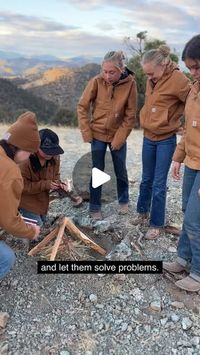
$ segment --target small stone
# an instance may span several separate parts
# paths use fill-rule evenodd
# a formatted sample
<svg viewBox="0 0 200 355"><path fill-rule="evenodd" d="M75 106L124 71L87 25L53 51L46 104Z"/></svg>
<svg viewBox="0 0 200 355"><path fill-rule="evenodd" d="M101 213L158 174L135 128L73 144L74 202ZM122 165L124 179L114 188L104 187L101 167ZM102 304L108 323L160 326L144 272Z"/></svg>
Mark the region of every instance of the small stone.
<svg viewBox="0 0 200 355"><path fill-rule="evenodd" d="M185 317L184 319L183 317L181 324L182 324L182 328L183 330L187 330L191 328L193 324L191 320L187 317Z"/></svg>
<svg viewBox="0 0 200 355"><path fill-rule="evenodd" d="M66 301L66 296L65 295L61 295L60 298L61 301Z"/></svg>
<svg viewBox="0 0 200 355"><path fill-rule="evenodd" d="M151 326L149 325L145 325L144 328L145 332L147 333L151 333Z"/></svg>
<svg viewBox="0 0 200 355"><path fill-rule="evenodd" d="M121 330L122 332L126 331L128 327L128 323L124 323L126 322L122 323Z"/></svg>
<svg viewBox="0 0 200 355"><path fill-rule="evenodd" d="M130 324L127 329L127 330L130 334L131 332L132 334L133 328Z"/></svg>
<svg viewBox="0 0 200 355"><path fill-rule="evenodd" d="M100 330L104 329L104 324L102 323L100 323L98 327L99 331Z"/></svg>
<svg viewBox="0 0 200 355"><path fill-rule="evenodd" d="M82 217L78 216L80 217L74 217L73 219L75 224L79 224L77 225L84 227L89 227L91 226L91 222L89 217Z"/></svg>
<svg viewBox="0 0 200 355"><path fill-rule="evenodd" d="M189 341L185 340L181 340L183 339L179 340L177 343L177 346L179 347L183 346L181 347L190 347L191 345Z"/></svg>
<svg viewBox="0 0 200 355"><path fill-rule="evenodd" d="M3 355L7 355L9 350L9 346L7 342L5 342L1 344L0 347L0 354Z"/></svg>
<svg viewBox="0 0 200 355"><path fill-rule="evenodd" d="M124 321L121 319L117 319L116 321L115 319L115 324L118 325L119 325Z"/></svg>
<svg viewBox="0 0 200 355"><path fill-rule="evenodd" d="M171 306L175 308L180 309L184 308L184 303L177 301L175 301L171 303Z"/></svg>
<svg viewBox="0 0 200 355"><path fill-rule="evenodd" d="M196 346L199 345L200 341L200 337L198 336L194 336L191 340L192 345Z"/></svg>
<svg viewBox="0 0 200 355"><path fill-rule="evenodd" d="M166 318L162 318L160 321L161 325L164 326L165 326L166 322L167 324L168 319L167 316Z"/></svg>
<svg viewBox="0 0 200 355"><path fill-rule="evenodd" d="M168 251L172 253L176 253L177 252L177 248L176 248L172 246L171 245L168 249Z"/></svg>
<svg viewBox="0 0 200 355"><path fill-rule="evenodd" d="M137 316L138 315L140 314L140 309L136 308L135 307L134 312Z"/></svg>
<svg viewBox="0 0 200 355"><path fill-rule="evenodd" d="M111 226L111 224L107 221L101 220L103 221L98 221L92 226L96 229L95 230L101 233L107 232L108 231L112 229Z"/></svg>
<svg viewBox="0 0 200 355"><path fill-rule="evenodd" d="M89 299L92 303L96 303L98 299L97 295L93 294L90 294Z"/></svg>
<svg viewBox="0 0 200 355"><path fill-rule="evenodd" d="M105 308L104 307L104 305L102 304L96 304L96 308L101 309Z"/></svg>
<svg viewBox="0 0 200 355"><path fill-rule="evenodd" d="M1 328L5 328L7 324L8 318L9 320L9 314L6 312L0 312L0 326Z"/></svg>
<svg viewBox="0 0 200 355"><path fill-rule="evenodd" d="M181 317L174 313L172 314L171 315L171 320L175 323L179 321L180 318Z"/></svg>
<svg viewBox="0 0 200 355"><path fill-rule="evenodd" d="M13 282L12 280L12 287L16 287L18 283L18 280L16 278Z"/></svg>
<svg viewBox="0 0 200 355"><path fill-rule="evenodd" d="M150 306L152 310L159 312L161 311L161 304L160 300L156 300L152 302L151 302Z"/></svg>

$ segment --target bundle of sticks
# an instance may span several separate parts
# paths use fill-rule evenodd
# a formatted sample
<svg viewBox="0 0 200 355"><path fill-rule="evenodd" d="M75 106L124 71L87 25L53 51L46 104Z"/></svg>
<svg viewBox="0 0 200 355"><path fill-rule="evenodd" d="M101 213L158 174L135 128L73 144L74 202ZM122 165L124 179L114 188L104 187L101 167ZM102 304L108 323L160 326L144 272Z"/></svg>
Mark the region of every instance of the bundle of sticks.
<svg viewBox="0 0 200 355"><path fill-rule="evenodd" d="M74 208L75 207L79 207L81 206L83 202L83 198L77 194L72 190L72 180L68 180L66 181L62 181L58 183L57 182L58 188L57 190L52 190L50 193L50 199L51 201L57 198L63 198L67 197L70 198L73 203Z"/></svg>
<svg viewBox="0 0 200 355"><path fill-rule="evenodd" d="M102 255L105 256L106 254L106 250L104 249L92 240L86 236L83 232L79 230L69 218L65 217L63 217L60 221L59 226L56 226L42 241L29 251L28 255L33 256L40 252L44 247L45 247L55 238L55 242L51 249L50 259L48 259L52 261L55 260L57 254L60 246L63 242L63 238L65 230L65 228L69 231L71 235L77 238L86 245L90 248ZM65 241L64 244L66 244Z"/></svg>

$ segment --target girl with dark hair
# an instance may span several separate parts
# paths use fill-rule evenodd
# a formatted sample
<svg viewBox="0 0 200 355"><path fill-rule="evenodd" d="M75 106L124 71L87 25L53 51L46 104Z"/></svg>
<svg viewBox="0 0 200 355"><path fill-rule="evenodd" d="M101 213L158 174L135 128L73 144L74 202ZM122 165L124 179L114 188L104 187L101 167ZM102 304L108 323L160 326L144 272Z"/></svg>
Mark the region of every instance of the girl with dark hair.
<svg viewBox="0 0 200 355"><path fill-rule="evenodd" d="M0 228L13 235L18 237L30 239L37 239L40 231L39 226L25 223L18 211L20 201L23 188L23 179L18 164L27 159L32 152L37 151L40 143L40 139L38 131L36 117L34 113L30 112L26 112L20 116L16 122L12 125L4 135L3 138L0 142L0 160L1 164L0 175ZM11 248L6 245L3 241L0 241L0 279L6 276L14 264L15 260L15 255Z"/></svg>
<svg viewBox="0 0 200 355"><path fill-rule="evenodd" d="M185 212L181 235L179 240L177 252L178 256L176 262L163 262L163 268L171 272L177 272L188 271L190 275L174 283L180 288L189 291L200 291L200 196L199 192L200 182L200 35L196 35L186 44L182 55L182 59L195 80L187 99L185 109L185 113L186 123L183 137L177 147L173 157L172 175L176 180L180 180L180 171L181 163L185 163L182 196L182 207Z"/></svg>

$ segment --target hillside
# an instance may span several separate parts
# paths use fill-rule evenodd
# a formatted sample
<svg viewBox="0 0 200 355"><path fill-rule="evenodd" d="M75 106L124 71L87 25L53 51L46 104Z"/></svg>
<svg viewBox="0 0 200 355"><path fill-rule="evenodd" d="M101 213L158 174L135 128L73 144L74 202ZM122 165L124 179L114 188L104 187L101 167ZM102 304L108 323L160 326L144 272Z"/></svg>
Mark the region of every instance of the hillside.
<svg viewBox="0 0 200 355"><path fill-rule="evenodd" d="M45 55L47 56L42 56L24 57L19 53L7 53L0 50L0 75L6 78L12 78L24 75L26 71L33 71L36 73L41 73L48 69L58 67L77 68L81 67L89 63L100 63L101 59L102 58L96 57L79 56L70 58L62 59L51 56Z"/></svg>
<svg viewBox="0 0 200 355"><path fill-rule="evenodd" d="M33 94L26 91L18 87L13 83L6 79L0 79L0 122L4 122L8 123L13 122L18 115L27 110L32 111L36 113L40 122L48 122L52 120L57 110L57 108L55 104L44 99L39 97L34 96Z"/></svg>
<svg viewBox="0 0 200 355"><path fill-rule="evenodd" d="M62 125L68 125L72 126L77 125L76 109L78 101L88 81L100 72L101 66L97 64L88 64L80 68L71 69L67 67L54 67L44 71L40 65L26 69L22 76L14 77L7 79L0 79L0 122L11 122L22 112L26 110L31 110L37 113L40 122L50 122L51 124Z"/></svg>
<svg viewBox="0 0 200 355"><path fill-rule="evenodd" d="M30 89L35 87L47 85L52 82L58 81L64 77L73 73L73 71L68 68L63 67L65 68L59 67L51 68L39 74L38 71L38 66L36 66L25 71L24 74L25 83L20 86L24 89Z"/></svg>
<svg viewBox="0 0 200 355"><path fill-rule="evenodd" d="M66 109L73 112L76 110L76 106L84 88L89 80L100 72L101 67L97 64L88 64L80 68L71 69L67 68L53 68L46 71L41 74L36 74L26 75L21 79L16 79L15 82L22 88L26 89L30 93L34 95L44 99L52 102L61 109Z"/></svg>

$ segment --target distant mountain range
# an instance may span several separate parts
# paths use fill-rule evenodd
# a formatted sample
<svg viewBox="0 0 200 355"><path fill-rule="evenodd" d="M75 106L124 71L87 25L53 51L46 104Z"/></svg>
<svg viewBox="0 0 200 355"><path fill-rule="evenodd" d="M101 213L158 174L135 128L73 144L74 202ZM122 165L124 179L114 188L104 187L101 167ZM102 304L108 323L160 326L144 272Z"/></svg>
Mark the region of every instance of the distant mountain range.
<svg viewBox="0 0 200 355"><path fill-rule="evenodd" d="M44 61L39 62L33 58L29 61L23 58L16 58L2 61L1 61L0 68L2 68L2 62L7 70L5 75L0 80L0 122L13 122L19 114L27 110L33 111L37 114L39 122L47 124L70 125L77 124L76 109L78 101L88 81L100 72L101 68L99 64L92 63L79 67L71 68L59 60L59 65L54 61ZM9 71L8 63L12 64L13 72ZM81 58L77 58L77 63L81 63ZM5 65L7 62L7 68Z"/></svg>
<svg viewBox="0 0 200 355"><path fill-rule="evenodd" d="M13 52L8 52L0 51L0 76L6 77L10 78L18 76L23 76L25 71L33 68L40 73L50 68L59 67L78 68L84 66L85 64L92 63L100 64L102 58L98 57L94 57L80 56L70 58L62 59L52 56L46 55L27 57L25 57L19 53Z"/></svg>

